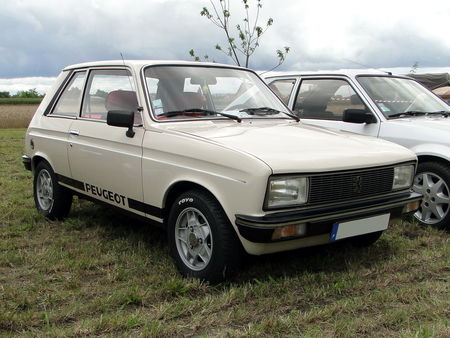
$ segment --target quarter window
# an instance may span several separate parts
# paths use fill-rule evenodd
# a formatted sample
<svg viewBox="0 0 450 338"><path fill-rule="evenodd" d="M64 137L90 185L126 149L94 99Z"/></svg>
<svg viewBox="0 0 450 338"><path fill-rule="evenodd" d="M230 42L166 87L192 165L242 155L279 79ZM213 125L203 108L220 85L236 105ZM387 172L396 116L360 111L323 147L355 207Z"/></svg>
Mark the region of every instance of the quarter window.
<svg viewBox="0 0 450 338"><path fill-rule="evenodd" d="M287 80L276 80L270 83L269 86L276 95L287 105L288 105L290 96L296 80L290 79Z"/></svg>
<svg viewBox="0 0 450 338"><path fill-rule="evenodd" d="M142 120L138 107L136 92L132 82L131 73L124 69L117 69L113 70L94 70L90 72L85 97L83 102L82 117L95 120L106 121L107 112L112 110L135 111L135 124L140 124Z"/></svg>
<svg viewBox="0 0 450 338"><path fill-rule="evenodd" d="M334 120L342 121L344 111L348 109L364 109L365 105L360 98L347 81L335 79L306 79L301 82L300 89L295 101L294 110L300 118L311 119Z"/></svg>
<svg viewBox="0 0 450 338"><path fill-rule="evenodd" d="M64 90L55 107L53 110L52 114L55 115L73 117L77 117L79 113L80 106L83 88L86 72L84 71L82 72L78 72L73 75L68 85Z"/></svg>

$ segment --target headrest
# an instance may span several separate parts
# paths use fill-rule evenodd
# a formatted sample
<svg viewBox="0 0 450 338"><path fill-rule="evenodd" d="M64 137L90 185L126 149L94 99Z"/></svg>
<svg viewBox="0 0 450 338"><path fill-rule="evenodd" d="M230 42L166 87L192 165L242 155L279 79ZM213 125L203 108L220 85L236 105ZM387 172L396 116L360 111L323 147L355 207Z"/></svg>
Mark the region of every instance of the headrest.
<svg viewBox="0 0 450 338"><path fill-rule="evenodd" d="M113 91L109 93L107 97L105 102L105 106L107 111L115 110L136 111L138 106L136 91L131 91L120 90L116 91Z"/></svg>

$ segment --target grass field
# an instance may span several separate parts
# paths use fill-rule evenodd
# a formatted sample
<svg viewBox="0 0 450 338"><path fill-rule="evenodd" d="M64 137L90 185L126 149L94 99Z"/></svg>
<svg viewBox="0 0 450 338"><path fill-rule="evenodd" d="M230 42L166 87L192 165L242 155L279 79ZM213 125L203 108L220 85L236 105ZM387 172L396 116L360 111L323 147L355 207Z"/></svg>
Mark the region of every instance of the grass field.
<svg viewBox="0 0 450 338"><path fill-rule="evenodd" d="M32 117L38 106L38 104L0 104L0 128L23 128L27 127Z"/></svg>
<svg viewBox="0 0 450 338"><path fill-rule="evenodd" d="M391 228L371 248L357 249L343 243L335 245L247 259L242 272L231 281L214 286L180 278L168 254L167 241L164 232L125 217L107 208L77 199L69 216L64 222L49 222L36 213L32 196L32 176L21 167L24 129L1 129L0 134L0 188L3 196L0 202L0 336L195 336L270 337L274 336L335 337L375 336L400 337L450 337L450 238L448 233L425 228L403 221Z"/></svg>
<svg viewBox="0 0 450 338"><path fill-rule="evenodd" d="M0 98L0 105L5 104L17 105L26 104L39 104L42 100L44 98L24 98L13 97L9 98Z"/></svg>

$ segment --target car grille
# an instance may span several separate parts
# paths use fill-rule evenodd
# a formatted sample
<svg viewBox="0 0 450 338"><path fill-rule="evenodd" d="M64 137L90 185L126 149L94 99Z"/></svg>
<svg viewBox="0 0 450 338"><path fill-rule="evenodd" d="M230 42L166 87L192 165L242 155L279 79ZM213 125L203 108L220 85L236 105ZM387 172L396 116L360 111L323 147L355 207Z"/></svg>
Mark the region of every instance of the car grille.
<svg viewBox="0 0 450 338"><path fill-rule="evenodd" d="M388 168L380 168L368 170L347 172L343 173L335 173L324 175L310 176L310 185L309 204L331 203L389 193L392 189L394 171L394 167Z"/></svg>

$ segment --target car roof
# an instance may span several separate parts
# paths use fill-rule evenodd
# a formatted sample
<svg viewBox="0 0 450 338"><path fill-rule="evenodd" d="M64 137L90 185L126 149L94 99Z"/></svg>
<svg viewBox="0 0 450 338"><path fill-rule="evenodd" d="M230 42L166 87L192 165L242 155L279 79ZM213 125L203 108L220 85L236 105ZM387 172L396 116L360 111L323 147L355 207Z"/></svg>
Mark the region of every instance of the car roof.
<svg viewBox="0 0 450 338"><path fill-rule="evenodd" d="M98 61L88 62L70 65L64 68L64 70L70 70L74 69L91 67L112 66L127 66L133 68L141 68L145 66L160 65L169 65L174 66L178 65L189 66L201 66L218 67L237 68L246 69L246 68L230 65L217 63L207 62L186 61L180 60L105 60L103 61Z"/></svg>
<svg viewBox="0 0 450 338"><path fill-rule="evenodd" d="M345 76L353 78L360 75L376 75L387 76L392 75L390 72L374 69L342 69L338 70L331 70L309 71L293 71L273 72L269 72L262 75L264 78L281 77L290 77L312 75L321 75L325 76L330 75L336 76L337 75ZM401 75L393 75L395 76L403 76Z"/></svg>

